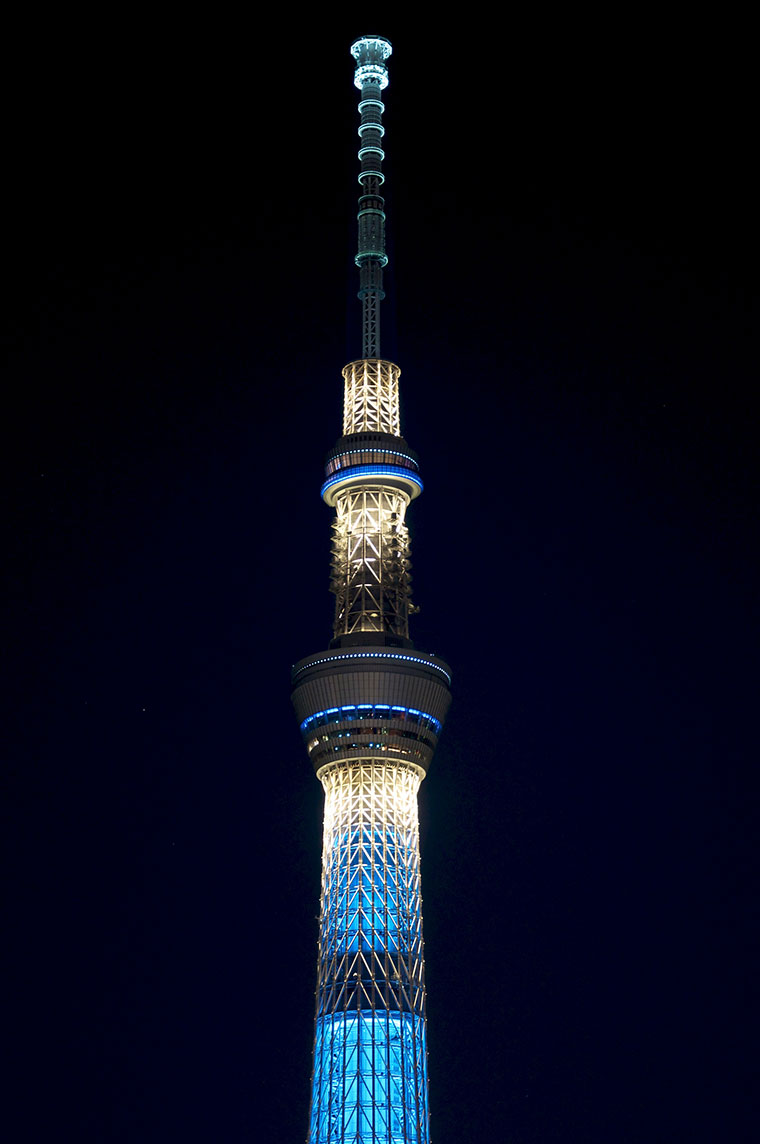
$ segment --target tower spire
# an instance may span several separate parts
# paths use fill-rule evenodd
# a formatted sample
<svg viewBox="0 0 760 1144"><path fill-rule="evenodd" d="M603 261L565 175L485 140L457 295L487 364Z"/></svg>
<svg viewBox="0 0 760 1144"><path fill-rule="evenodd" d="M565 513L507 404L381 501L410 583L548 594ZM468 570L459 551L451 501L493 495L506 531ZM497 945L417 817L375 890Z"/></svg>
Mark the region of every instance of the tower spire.
<svg viewBox="0 0 760 1144"><path fill-rule="evenodd" d="M380 304L383 298L383 270L388 261L385 249L385 225L384 200L380 192L384 179L382 164L384 157L382 115L385 108L380 95L388 84L388 70L385 62L393 51L390 42L382 37L366 36L355 41L349 50L356 61L354 84L360 90L359 111L361 119L359 129L360 145L358 156L361 166L359 181L361 190L358 205L358 243L355 261L360 273L359 297L363 307L362 340L362 358L380 358Z"/></svg>
<svg viewBox="0 0 760 1144"><path fill-rule="evenodd" d="M325 792L321 909L309 1144L429 1144L425 996L416 794L430 764L450 701L448 666L436 656L416 650L409 636L411 605L409 542L404 513L423 488L416 455L400 434L398 366L379 357L379 313L385 257L381 162L383 157L380 94L388 82L389 41L379 37L362 37L350 47L356 63L355 84L361 90L359 236L357 260L364 317L364 356L344 367L344 432L328 455L321 497L334 509L331 584L336 599L333 638L328 649L306 657L294 666L292 698L307 751Z"/></svg>

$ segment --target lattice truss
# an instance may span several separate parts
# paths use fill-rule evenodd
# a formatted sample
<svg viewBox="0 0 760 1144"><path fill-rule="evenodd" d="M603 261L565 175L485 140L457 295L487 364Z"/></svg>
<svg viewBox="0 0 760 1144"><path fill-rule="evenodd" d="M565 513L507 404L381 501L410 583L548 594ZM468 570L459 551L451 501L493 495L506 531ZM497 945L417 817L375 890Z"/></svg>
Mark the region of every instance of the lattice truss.
<svg viewBox="0 0 760 1144"><path fill-rule="evenodd" d="M418 819L416 798L420 777L413 769L366 760L349 766L339 766L321 776L326 795L316 1028L309 1144L428 1144L429 1138Z"/></svg>
<svg viewBox="0 0 760 1144"><path fill-rule="evenodd" d="M379 486L355 486L338 494L335 502L336 514L333 522L331 588L336 596L334 636L360 631L377 631L393 633L408 638L408 616L412 612L409 534L404 521L408 498L400 491Z"/></svg>
<svg viewBox="0 0 760 1144"><path fill-rule="evenodd" d="M343 435L369 431L385 433L400 436L399 384L400 368L393 363L382 359L364 359L350 363L343 370L344 384L344 412Z"/></svg>

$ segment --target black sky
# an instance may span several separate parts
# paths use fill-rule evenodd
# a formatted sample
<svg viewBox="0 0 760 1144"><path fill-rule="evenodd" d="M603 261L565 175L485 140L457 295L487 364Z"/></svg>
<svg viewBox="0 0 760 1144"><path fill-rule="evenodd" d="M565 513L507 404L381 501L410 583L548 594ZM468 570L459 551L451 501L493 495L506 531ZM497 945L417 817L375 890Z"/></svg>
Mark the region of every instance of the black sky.
<svg viewBox="0 0 760 1144"><path fill-rule="evenodd" d="M426 492L411 511L418 646L442 654L454 668L454 704L421 800L433 1140L584 1144L753 1139L751 1027L757 663L756 255L751 113L739 29L632 24L623 12L614 23L508 19L500 26L277 22L255 36L233 25L120 29L64 26L24 41L9 105L4 324L7 492L6 847L11 1141L300 1141L306 1136L318 911L321 802L289 705L289 665L329 641L329 512L318 499L323 456L341 431L341 366L360 352L353 252L357 122L349 45L356 34L379 31L394 42L386 118L390 257L383 351L401 364L403 433L421 456Z"/></svg>

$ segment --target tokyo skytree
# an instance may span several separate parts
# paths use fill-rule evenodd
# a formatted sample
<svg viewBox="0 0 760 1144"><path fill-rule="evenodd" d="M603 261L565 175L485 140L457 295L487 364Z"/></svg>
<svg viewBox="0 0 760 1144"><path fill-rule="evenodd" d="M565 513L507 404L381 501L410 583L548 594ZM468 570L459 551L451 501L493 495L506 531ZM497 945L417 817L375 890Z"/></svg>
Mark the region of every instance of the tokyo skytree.
<svg viewBox="0 0 760 1144"><path fill-rule="evenodd" d="M362 356L344 367L343 434L328 454L321 498L333 509L331 589L335 596L334 631L328 648L300 660L292 669L293 701L308 755L325 792L321 900L309 1144L430 1144L417 792L429 767L450 702L450 669L439 657L417 650L409 637L411 602L410 547L405 512L423 489L417 457L400 433L398 365L380 356L380 313L386 257L383 187L383 92L387 85L391 45L384 37L364 36L351 45L359 102L358 295L362 304Z"/></svg>

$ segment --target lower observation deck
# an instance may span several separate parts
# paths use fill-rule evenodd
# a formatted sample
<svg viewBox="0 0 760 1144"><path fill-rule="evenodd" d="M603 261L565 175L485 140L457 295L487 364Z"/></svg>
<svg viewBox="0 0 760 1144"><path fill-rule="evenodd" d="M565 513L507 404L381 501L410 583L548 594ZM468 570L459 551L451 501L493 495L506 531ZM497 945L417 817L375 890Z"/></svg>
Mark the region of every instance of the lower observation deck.
<svg viewBox="0 0 760 1144"><path fill-rule="evenodd" d="M408 765L424 776L430 763L450 704L450 674L447 665L435 656L412 649L385 646L379 643L331 649L305 658L292 668L293 701L307 751L318 775L335 764L368 759Z"/></svg>

